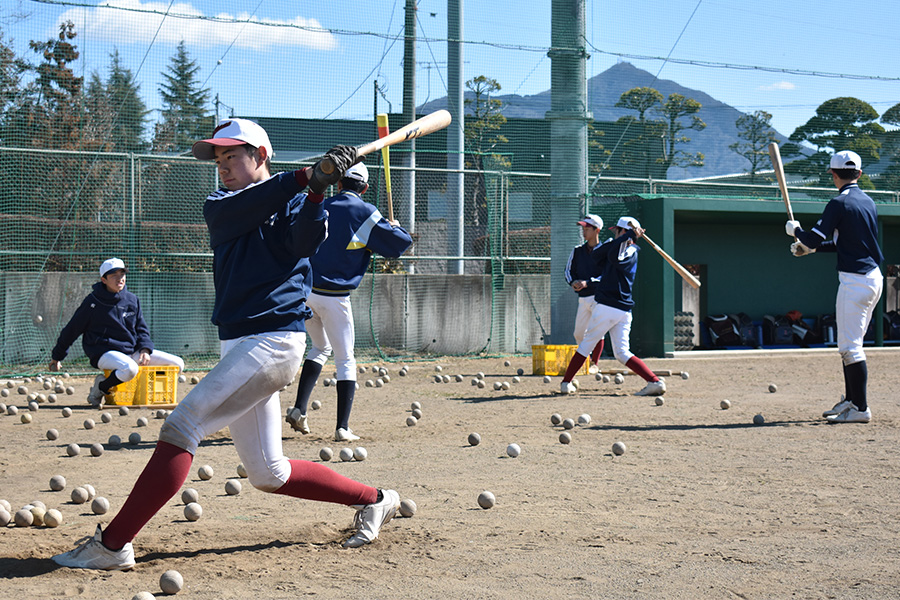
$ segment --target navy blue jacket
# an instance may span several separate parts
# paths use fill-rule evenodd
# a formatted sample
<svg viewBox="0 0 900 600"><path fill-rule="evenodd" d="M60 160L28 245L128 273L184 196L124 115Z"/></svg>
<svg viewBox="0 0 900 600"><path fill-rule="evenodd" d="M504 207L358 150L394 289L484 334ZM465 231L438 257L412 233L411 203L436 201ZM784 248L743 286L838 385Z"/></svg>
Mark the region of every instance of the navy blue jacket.
<svg viewBox="0 0 900 600"><path fill-rule="evenodd" d="M358 287L368 267L373 252L389 258L396 258L403 254L413 242L410 236L402 227L393 227L374 206L363 201L358 193L347 190L324 200L324 207L328 214L328 236L310 260L313 270L313 291L319 294L337 296L345 296Z"/></svg>
<svg viewBox="0 0 900 600"><path fill-rule="evenodd" d="M630 312L634 305L632 293L637 267L639 246L632 244L627 244L628 240L634 240L634 231L630 229L617 238L611 239L595 247L592 252L592 257L597 263L602 265L602 270L595 297L595 302Z"/></svg>
<svg viewBox="0 0 900 600"><path fill-rule="evenodd" d="M583 280L587 282L585 287L577 291L578 297L592 297L596 294L597 288L597 284L600 280L600 276L602 269L602 265L596 262L592 255L592 249L585 240L584 243L574 247L567 263L565 271L565 277L567 282L570 286L574 281Z"/></svg>
<svg viewBox="0 0 900 600"><path fill-rule="evenodd" d="M838 196L829 201L817 223L809 232L799 229L795 231L796 238L808 247L821 251L837 252L837 271L864 275L880 265L884 258L877 241L878 232L877 211L873 200L854 183L842 187Z"/></svg>
<svg viewBox="0 0 900 600"><path fill-rule="evenodd" d="M212 321L218 327L219 339L226 340L254 334L278 331L305 331L305 321L313 314L305 304L311 287L312 276L309 259L326 236L326 215L320 202L307 201L299 193L305 186L293 172L281 173L237 191L219 190L208 197L203 209L213 251L215 298Z"/></svg>
<svg viewBox="0 0 900 600"><path fill-rule="evenodd" d="M152 352L153 346L148 327L143 317L138 297L126 289L118 293L111 293L101 281L92 286L92 292L85 298L68 323L62 330L51 353L52 359L58 361L64 360L71 346L79 336L82 336L82 346L93 367L99 368L97 363L100 357L108 351L114 350L130 355L137 351L145 349Z"/></svg>

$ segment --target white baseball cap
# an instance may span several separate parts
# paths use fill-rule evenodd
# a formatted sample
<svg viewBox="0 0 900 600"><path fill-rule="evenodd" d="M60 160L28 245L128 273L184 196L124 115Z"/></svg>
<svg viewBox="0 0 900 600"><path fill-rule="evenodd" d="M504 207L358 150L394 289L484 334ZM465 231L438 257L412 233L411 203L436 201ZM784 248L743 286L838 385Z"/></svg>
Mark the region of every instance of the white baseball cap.
<svg viewBox="0 0 900 600"><path fill-rule="evenodd" d="M635 227L640 227L640 224L637 219L629 216L621 216L617 222L616 227L627 229L632 229Z"/></svg>
<svg viewBox="0 0 900 600"><path fill-rule="evenodd" d="M343 178L355 179L364 183L368 184L368 170L364 163L356 163L349 168L344 174Z"/></svg>
<svg viewBox="0 0 900 600"><path fill-rule="evenodd" d="M111 272L117 270L123 270L127 271L125 264L121 259L115 258L110 258L105 261L100 265L99 272L101 277L105 276Z"/></svg>
<svg viewBox="0 0 900 600"><path fill-rule="evenodd" d="M597 215L593 214L587 214L583 220L577 222L577 224L581 226L585 226L589 225L594 227L598 229L602 229L603 225L603 221L601 217Z"/></svg>
<svg viewBox="0 0 900 600"><path fill-rule="evenodd" d="M829 169L849 169L862 170L862 164L860 156L852 151L846 150L835 153L832 157L831 156Z"/></svg>
<svg viewBox="0 0 900 600"><path fill-rule="evenodd" d="M215 156L215 147L239 146L244 144L248 144L256 148L265 147L269 158L273 157L274 153L266 131L258 124L247 119L234 118L221 121L214 131L213 138L197 141L192 145L192 155L199 160L213 160Z"/></svg>

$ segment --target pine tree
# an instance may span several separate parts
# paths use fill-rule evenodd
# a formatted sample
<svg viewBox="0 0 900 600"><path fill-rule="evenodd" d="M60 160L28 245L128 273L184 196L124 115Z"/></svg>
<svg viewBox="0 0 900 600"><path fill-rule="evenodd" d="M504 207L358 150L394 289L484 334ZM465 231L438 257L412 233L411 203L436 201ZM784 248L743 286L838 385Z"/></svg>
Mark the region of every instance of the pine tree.
<svg viewBox="0 0 900 600"><path fill-rule="evenodd" d="M207 114L207 106L210 93L209 89L201 89L197 79L197 73L200 68L189 56L184 41L181 41L163 76L165 80L159 90L163 103L163 122L156 126L154 138L154 150L164 152L184 152L190 149L194 141L208 136L213 128L212 116Z"/></svg>

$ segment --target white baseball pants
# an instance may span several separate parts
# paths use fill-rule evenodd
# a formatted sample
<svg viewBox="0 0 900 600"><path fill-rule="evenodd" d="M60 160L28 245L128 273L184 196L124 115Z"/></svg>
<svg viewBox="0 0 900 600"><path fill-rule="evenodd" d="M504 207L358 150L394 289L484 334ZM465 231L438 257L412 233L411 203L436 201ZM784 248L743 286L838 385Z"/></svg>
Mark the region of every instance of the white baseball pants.
<svg viewBox="0 0 900 600"><path fill-rule="evenodd" d="M306 359L324 366L330 355L334 352L336 379L340 381L357 381L357 365L354 354L355 332L350 296L329 296L313 293L307 298L307 305L313 312L313 317L306 321L306 328L312 345Z"/></svg>
<svg viewBox="0 0 900 600"><path fill-rule="evenodd" d="M880 299L883 291L883 278L881 270L877 267L865 275L843 272L839 272L839 287L836 300L836 317L838 350L845 366L867 360L863 349L864 337L873 316L875 307Z"/></svg>
<svg viewBox="0 0 900 600"><path fill-rule="evenodd" d="M108 351L102 355L98 361L98 367L103 370L114 371L117 379L122 382L127 382L136 377L139 371L139 365L137 361L140 357L140 351L135 352L130 356L118 351ZM184 369L184 362L181 357L154 349L150 356L149 366L177 366L181 373Z"/></svg>
<svg viewBox="0 0 900 600"><path fill-rule="evenodd" d="M591 318L594 308L597 304L593 297L578 297L578 307L576 315L574 331L573 335L577 344L580 344L583 339Z"/></svg>
<svg viewBox="0 0 900 600"><path fill-rule="evenodd" d="M290 478L291 466L282 449L282 416L278 391L289 384L299 369L305 347L305 332L270 332L221 342L222 359L179 404L164 422L158 439L184 449L194 455L201 440L225 427L229 427L235 448L248 473L249 482L258 489L269 492L279 489Z"/></svg>
<svg viewBox="0 0 900 600"><path fill-rule="evenodd" d="M609 332L612 349L616 359L624 365L635 355L630 350L630 330L632 319L632 311L625 311L590 300L594 303L590 319L583 338L579 344L577 352L589 358L594 348L605 335Z"/></svg>

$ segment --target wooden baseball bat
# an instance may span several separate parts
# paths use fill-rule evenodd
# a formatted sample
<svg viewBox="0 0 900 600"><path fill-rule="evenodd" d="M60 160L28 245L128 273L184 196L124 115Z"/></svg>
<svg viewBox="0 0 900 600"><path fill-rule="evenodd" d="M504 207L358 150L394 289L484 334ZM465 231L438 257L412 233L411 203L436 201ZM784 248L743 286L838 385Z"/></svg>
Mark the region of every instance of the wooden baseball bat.
<svg viewBox="0 0 900 600"><path fill-rule="evenodd" d="M696 289L701 286L701 282L685 268L664 251L645 234L641 237L646 240L651 246L655 250L660 254L665 261L669 263L678 274L694 288Z"/></svg>
<svg viewBox="0 0 900 600"><path fill-rule="evenodd" d="M790 220L794 220L792 209L788 193L784 170L779 147L777 142L771 142L768 146L768 150L776 177L787 211Z"/></svg>
<svg viewBox="0 0 900 600"><path fill-rule="evenodd" d="M388 221L394 222L390 171L390 162L389 147L381 148L384 169L386 193L387 195L388 217ZM379 138L383 138L389 135L389 130L388 115L383 113L376 116Z"/></svg>
<svg viewBox="0 0 900 600"><path fill-rule="evenodd" d="M438 110L414 121L392 133L357 148L357 162L360 162L363 157L377 150L423 136L445 128L451 123L451 114L446 110ZM326 174L331 174L335 166L331 160L327 158L322 160L320 167L321 171Z"/></svg>

